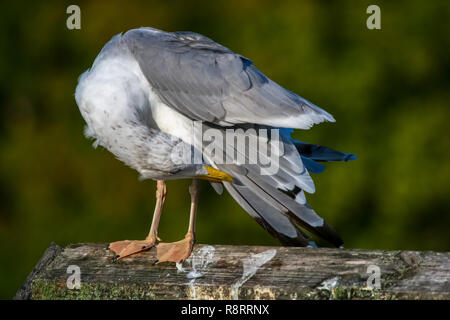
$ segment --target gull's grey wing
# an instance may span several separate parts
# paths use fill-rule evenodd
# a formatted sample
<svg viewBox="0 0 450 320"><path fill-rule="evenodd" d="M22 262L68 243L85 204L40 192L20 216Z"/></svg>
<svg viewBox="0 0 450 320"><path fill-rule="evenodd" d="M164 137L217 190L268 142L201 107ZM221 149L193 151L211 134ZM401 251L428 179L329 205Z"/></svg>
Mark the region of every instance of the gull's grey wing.
<svg viewBox="0 0 450 320"><path fill-rule="evenodd" d="M243 123L253 123L272 126L307 129L314 124L324 121L334 121L333 116L297 95L283 88L271 80L256 68L250 60L238 54L204 36L195 33L185 32L169 33L150 28L142 28L129 31L122 36L131 52L138 62L142 71L151 85L163 102L193 120L201 120L223 125L229 125Z"/></svg>

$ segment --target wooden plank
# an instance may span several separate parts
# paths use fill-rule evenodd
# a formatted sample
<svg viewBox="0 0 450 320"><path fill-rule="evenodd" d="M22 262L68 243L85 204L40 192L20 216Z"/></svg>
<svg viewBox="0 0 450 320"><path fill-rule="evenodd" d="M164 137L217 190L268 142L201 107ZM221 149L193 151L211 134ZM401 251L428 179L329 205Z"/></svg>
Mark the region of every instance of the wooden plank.
<svg viewBox="0 0 450 320"><path fill-rule="evenodd" d="M155 264L155 249L116 262L112 261L113 255L104 244L72 244L63 249L53 244L46 252L23 286L16 295L16 299L450 299L450 253L406 251L397 251L313 248L207 245L196 245L192 256L180 267L170 263ZM68 277L67 268L72 265L78 266L80 270L81 289L68 289L66 282ZM367 279L378 266L380 273L380 288L368 286ZM371 280L368 285L377 283Z"/></svg>

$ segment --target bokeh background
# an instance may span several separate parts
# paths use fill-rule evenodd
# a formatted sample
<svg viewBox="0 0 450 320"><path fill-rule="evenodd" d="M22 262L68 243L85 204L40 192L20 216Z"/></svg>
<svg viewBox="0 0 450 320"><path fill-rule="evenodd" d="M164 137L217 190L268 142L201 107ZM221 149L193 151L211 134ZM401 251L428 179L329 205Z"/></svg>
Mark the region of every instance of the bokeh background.
<svg viewBox="0 0 450 320"><path fill-rule="evenodd" d="M321 124L308 131L296 131L295 138L358 154L359 159L353 162L328 164L325 173L313 176L318 192L308 196L310 204L340 232L347 248L408 249L448 251L450 247L450 142L449 138L450 66L450 1L441 1L255 1L197 1L84 1L3 1L0 10L0 298L11 298L52 241L62 246L79 242L105 242L124 239L141 239L147 234L154 205L155 184L151 181L139 182L137 173L123 165L105 150L92 148L92 142L83 137L84 122L75 103L74 94L78 76L89 67L104 44L115 34L140 26L151 26L169 31L188 30L201 33L253 60L256 66L278 83L312 101L334 115L338 122ZM198 243L223 244L279 245L226 194L219 197L205 181L202 185L197 227ZM188 181L168 182L168 195L159 233L164 240L176 241L185 235L188 219ZM381 6L382 30L366 29L366 8L370 3ZM81 30L66 29L66 7L75 2L81 7Z"/></svg>

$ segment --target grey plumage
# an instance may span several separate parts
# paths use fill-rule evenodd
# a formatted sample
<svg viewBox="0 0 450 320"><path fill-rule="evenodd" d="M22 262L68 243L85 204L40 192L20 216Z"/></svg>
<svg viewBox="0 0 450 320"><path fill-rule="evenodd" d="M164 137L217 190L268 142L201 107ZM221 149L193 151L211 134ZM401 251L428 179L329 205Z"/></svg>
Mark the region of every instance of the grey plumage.
<svg viewBox="0 0 450 320"><path fill-rule="evenodd" d="M185 32L168 33L149 28L128 31L123 37L130 50L138 62L146 78L164 102L191 119L211 122L223 125L243 123L255 123L265 125L308 129L312 124L324 121L335 121L331 115L302 98L276 84L257 69L249 59L237 54L206 37L195 33Z"/></svg>
<svg viewBox="0 0 450 320"><path fill-rule="evenodd" d="M80 77L75 96L81 112L87 123L87 135L116 155L121 160L138 171L144 179L167 179L190 178L206 174L205 165L210 165L231 175L234 182L224 182L224 186L238 203L261 225L285 245L311 245L308 235L301 230L299 226L337 246L342 245L342 240L332 228L307 204L304 192L314 193L315 187L309 172L320 173L326 168L315 161L344 161L356 159L354 155L340 152L320 146L293 140L290 136L291 128L308 129L313 125L325 121L335 121L330 114L306 100L272 81L254 66L251 60L240 55L202 35L189 32L166 32L151 28L139 28L116 36L106 44L94 62L93 67ZM279 169L275 174L261 175L261 165L235 162L217 163L205 143L201 146L206 162L199 164L178 163L177 148L192 148L192 139L187 136L194 120L204 121L204 129L215 129L224 134L226 128L246 130L247 135L249 129L279 129L280 134L279 161ZM242 150L224 140L224 155L227 148L232 148L234 153L244 155L247 161L249 152L255 151L251 145ZM264 138L250 132L258 142L270 145L272 137ZM213 186L218 193L222 193L222 186L214 182ZM266 156L257 149L258 157Z"/></svg>

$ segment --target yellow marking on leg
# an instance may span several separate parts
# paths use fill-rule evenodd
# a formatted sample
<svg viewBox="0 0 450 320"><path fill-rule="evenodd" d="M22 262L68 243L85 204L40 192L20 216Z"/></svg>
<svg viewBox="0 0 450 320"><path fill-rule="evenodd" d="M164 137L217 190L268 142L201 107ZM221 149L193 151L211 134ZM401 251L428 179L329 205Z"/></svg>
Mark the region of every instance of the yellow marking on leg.
<svg viewBox="0 0 450 320"><path fill-rule="evenodd" d="M208 174L207 175L203 175L197 176L197 178L216 182L226 181L229 182L233 182L233 177L228 174L224 172L207 165L206 164L205 168L208 172Z"/></svg>

